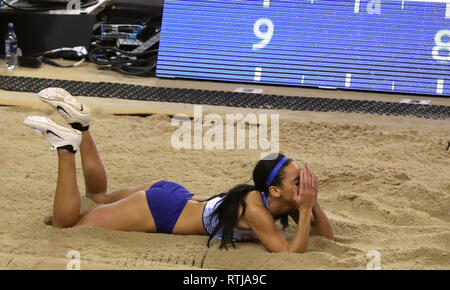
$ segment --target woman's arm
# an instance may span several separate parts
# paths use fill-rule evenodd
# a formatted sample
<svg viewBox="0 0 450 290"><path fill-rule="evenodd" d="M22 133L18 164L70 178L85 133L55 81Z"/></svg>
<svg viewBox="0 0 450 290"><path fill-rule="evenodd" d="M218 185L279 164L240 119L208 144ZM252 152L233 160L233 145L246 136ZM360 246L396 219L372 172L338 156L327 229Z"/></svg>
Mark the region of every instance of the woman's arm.
<svg viewBox="0 0 450 290"><path fill-rule="evenodd" d="M306 169L300 171L300 181L301 181L299 190L298 195L294 197L299 211L299 215L298 226L296 234L290 246L290 251L302 253L306 252L310 234L313 208L316 198L317 194L316 181L311 171L306 167Z"/></svg>
<svg viewBox="0 0 450 290"><path fill-rule="evenodd" d="M271 214L265 209L264 205L261 204L260 206L254 205L247 208L244 216L247 223L252 229L258 237L259 241L263 244L266 249L271 252L289 252L302 253L306 252L307 246L309 241L311 217L312 217L312 208L308 209L305 208L301 210L297 231L292 241L288 243L278 230L276 227L274 220Z"/></svg>
<svg viewBox="0 0 450 290"><path fill-rule="evenodd" d="M323 236L329 239L334 241L334 233L330 223L325 213L321 208L317 199L319 188L319 182L318 178L311 169L310 170L307 165L305 168L311 173L313 179L314 187L316 191L316 199L312 210L314 221L314 230L315 234Z"/></svg>
<svg viewBox="0 0 450 290"><path fill-rule="evenodd" d="M312 214L310 232L311 235L320 235L334 241L334 232L328 219L325 213L321 208L318 202L316 201L312 209ZM298 224L300 215L298 210L296 210L290 213L289 212L290 217L294 220L294 222Z"/></svg>
<svg viewBox="0 0 450 290"><path fill-rule="evenodd" d="M298 194L294 197L300 211L300 216L297 231L291 243L287 242L276 228L272 215L265 208L257 194L253 195L248 195L248 208L245 213L244 217L247 223L254 231L263 245L271 252L288 252L305 253L308 245L309 239L312 215L312 210L316 196L316 192L314 188L314 180L312 174L307 170L300 172L301 183Z"/></svg>
<svg viewBox="0 0 450 290"><path fill-rule="evenodd" d="M334 236L334 232L328 219L325 213L321 208L318 202L315 202L314 206L312 210L312 213L314 217L314 228L315 234L323 236L330 240L335 240Z"/></svg>
<svg viewBox="0 0 450 290"><path fill-rule="evenodd" d="M312 208L303 208L299 214L300 217L298 223L297 231L289 247L290 252L302 253L306 252L309 241L311 223L312 213Z"/></svg>
<svg viewBox="0 0 450 290"><path fill-rule="evenodd" d="M289 215L298 226L299 219L300 217L300 211L297 209L289 213ZM311 218L310 235L316 235L316 233L314 223L314 213Z"/></svg>

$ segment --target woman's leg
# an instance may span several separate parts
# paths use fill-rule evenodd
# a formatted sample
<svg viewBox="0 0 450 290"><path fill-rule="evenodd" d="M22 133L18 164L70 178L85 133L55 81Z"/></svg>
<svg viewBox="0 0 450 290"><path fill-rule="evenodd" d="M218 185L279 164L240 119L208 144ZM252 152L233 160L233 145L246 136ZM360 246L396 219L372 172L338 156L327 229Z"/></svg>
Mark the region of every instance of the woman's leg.
<svg viewBox="0 0 450 290"><path fill-rule="evenodd" d="M72 226L77 222L80 217L80 210L81 206L80 195L77 184L75 162L75 153L72 153L64 149L57 149L58 157L58 177L56 190L54 199L53 212L52 225L56 227L61 227L63 228Z"/></svg>
<svg viewBox="0 0 450 290"><path fill-rule="evenodd" d="M148 232L156 232L156 227L151 213L148 207L145 191L137 191L118 201L107 205L103 205L83 214L80 214L81 203L80 198L80 193L77 185L75 165L75 154L63 149L57 149L58 155L58 178L54 201L52 226L64 228L74 226L88 226L97 227L114 230Z"/></svg>
<svg viewBox="0 0 450 290"><path fill-rule="evenodd" d="M106 172L100 158L96 147L92 137L89 131L89 125L92 117L89 107L80 103L68 92L60 88L47 88L39 92L39 99L55 108L62 118L75 129L82 131L82 140L80 148L83 171L86 189L86 196L97 203L111 203L126 197L139 190L148 188L149 184L138 188L126 189L107 194L107 181Z"/></svg>
<svg viewBox="0 0 450 290"><path fill-rule="evenodd" d="M96 147L92 137L88 129L82 132L82 139L80 147L81 158L84 178L85 182L86 190L86 195L90 197L96 194L103 193L107 192L107 178L105 169L102 163L100 158Z"/></svg>
<svg viewBox="0 0 450 290"><path fill-rule="evenodd" d="M51 120L47 118L39 116L30 116L24 119L24 125L29 126L47 138L53 149L57 150L58 158L58 175L54 201L52 225L56 227L69 227L74 225L78 220L80 216L80 209L81 205L79 192L76 178L75 157L75 153L78 149L80 145L82 137L80 132L75 130L66 128L58 125Z"/></svg>
<svg viewBox="0 0 450 290"><path fill-rule="evenodd" d="M114 192L103 193L92 195L89 198L95 202L99 204L108 204L113 203L122 199L126 198L132 194L133 194L138 191L145 191L150 188L153 184L155 182L150 182L150 183L134 188L130 188L113 191Z"/></svg>
<svg viewBox="0 0 450 290"><path fill-rule="evenodd" d="M98 152L92 137L88 130L82 131L82 141L80 146L81 158L86 189L86 196L95 202L101 204L109 204L125 198L138 191L148 189L153 184L152 182L139 187L119 190L113 192L107 193L107 178L105 169L102 163Z"/></svg>
<svg viewBox="0 0 450 290"><path fill-rule="evenodd" d="M149 209L146 196L145 191L137 191L127 197L110 204L102 205L94 209L83 214L75 225L76 226L81 226L98 227L106 229L124 231L149 232L156 232L156 226L151 213Z"/></svg>

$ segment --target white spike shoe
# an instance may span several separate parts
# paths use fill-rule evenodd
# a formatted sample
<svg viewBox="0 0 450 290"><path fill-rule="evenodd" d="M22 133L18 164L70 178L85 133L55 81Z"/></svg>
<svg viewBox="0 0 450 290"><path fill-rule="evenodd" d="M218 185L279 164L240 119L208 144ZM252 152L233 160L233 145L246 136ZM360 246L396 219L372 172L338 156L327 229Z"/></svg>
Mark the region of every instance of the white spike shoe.
<svg viewBox="0 0 450 290"><path fill-rule="evenodd" d="M69 93L65 90L61 88L46 88L38 93L41 101L45 102L55 108L61 117L63 117L73 128L78 130L83 131L88 129L91 118L91 113L89 107L80 103Z"/></svg>
<svg viewBox="0 0 450 290"><path fill-rule="evenodd" d="M44 136L50 142L52 146L52 151L60 148L66 149L74 154L78 149L81 143L82 137L81 132L76 130L63 127L58 125L49 119L45 117L35 116L30 116L24 119L24 124L27 126L32 128L36 131Z"/></svg>

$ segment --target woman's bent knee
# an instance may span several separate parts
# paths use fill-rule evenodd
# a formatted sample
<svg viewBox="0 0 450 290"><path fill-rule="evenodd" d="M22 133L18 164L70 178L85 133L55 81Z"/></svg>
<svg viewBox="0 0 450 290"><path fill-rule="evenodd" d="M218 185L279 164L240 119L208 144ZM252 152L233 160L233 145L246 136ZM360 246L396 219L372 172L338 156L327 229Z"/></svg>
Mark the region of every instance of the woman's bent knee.
<svg viewBox="0 0 450 290"><path fill-rule="evenodd" d="M107 200L107 193L105 192L103 193L98 193L94 194L90 193L86 193L86 197L91 200L95 202L97 204L104 204L108 203Z"/></svg>

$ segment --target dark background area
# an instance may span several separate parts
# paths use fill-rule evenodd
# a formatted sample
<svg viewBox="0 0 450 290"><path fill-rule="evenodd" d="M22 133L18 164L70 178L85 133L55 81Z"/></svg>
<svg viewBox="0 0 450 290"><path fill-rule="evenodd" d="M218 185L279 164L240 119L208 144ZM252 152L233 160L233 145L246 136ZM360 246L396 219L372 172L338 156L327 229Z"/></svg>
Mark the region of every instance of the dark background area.
<svg viewBox="0 0 450 290"><path fill-rule="evenodd" d="M104 23L119 24L136 24L162 15L164 0L111 0L104 11L97 15L77 15L49 14L45 12L26 12L13 9L0 8L0 35L3 40L7 32L7 24L12 21L15 26L15 30L18 40L18 45L21 49L24 56L39 53L55 48L82 46L89 47L95 23L100 21ZM0 55L4 55L4 44L0 45Z"/></svg>
<svg viewBox="0 0 450 290"><path fill-rule="evenodd" d="M7 32L7 26L10 21L15 24L15 32L18 39L18 45L21 49L23 54L26 55L43 52L47 50L63 47L85 46L89 46L92 30L94 23L94 17L90 15L53 15L41 13L35 13L12 11L5 12L0 10L0 34L3 40ZM4 45L0 45L0 54L4 55Z"/></svg>

